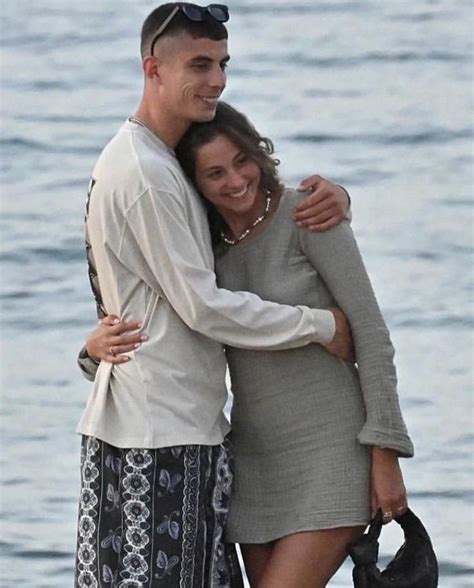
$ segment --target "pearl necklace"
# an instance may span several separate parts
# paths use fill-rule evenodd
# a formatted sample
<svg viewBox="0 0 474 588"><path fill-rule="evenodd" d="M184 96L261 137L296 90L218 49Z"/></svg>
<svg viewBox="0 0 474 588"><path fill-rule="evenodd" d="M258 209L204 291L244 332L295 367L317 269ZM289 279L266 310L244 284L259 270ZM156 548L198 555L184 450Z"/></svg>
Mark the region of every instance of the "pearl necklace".
<svg viewBox="0 0 474 588"><path fill-rule="evenodd" d="M227 244L231 246L235 245L247 237L254 228L264 220L267 216L270 209L271 203L271 196L267 196L266 201L265 208L263 212L248 228L243 231L237 239L233 240L229 239L225 234L224 230L221 231L221 237L223 241Z"/></svg>

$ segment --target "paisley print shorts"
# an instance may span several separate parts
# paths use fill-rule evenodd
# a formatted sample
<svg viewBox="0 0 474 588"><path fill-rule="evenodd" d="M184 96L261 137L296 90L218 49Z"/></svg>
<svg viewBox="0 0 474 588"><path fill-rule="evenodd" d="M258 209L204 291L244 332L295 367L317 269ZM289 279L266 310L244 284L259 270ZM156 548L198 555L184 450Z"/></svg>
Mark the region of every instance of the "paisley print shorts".
<svg viewBox="0 0 474 588"><path fill-rule="evenodd" d="M93 437L83 436L82 441L81 466L81 483L75 575L75 587L152 588L216 588L220 587L243 588L243 581L234 545L225 543L223 537L228 510L232 481L231 447L228 438L219 446L187 445L156 449L119 449Z"/></svg>

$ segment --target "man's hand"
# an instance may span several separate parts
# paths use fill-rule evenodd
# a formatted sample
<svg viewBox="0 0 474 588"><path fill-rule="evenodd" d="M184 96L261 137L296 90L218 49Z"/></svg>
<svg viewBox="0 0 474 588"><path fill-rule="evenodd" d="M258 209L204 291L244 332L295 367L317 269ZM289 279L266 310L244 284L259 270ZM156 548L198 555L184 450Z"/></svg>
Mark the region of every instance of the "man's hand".
<svg viewBox="0 0 474 588"><path fill-rule="evenodd" d="M352 335L349 323L343 312L337 307L331 307L327 308L332 312L335 318L336 326L336 331L332 340L329 344L324 346L327 351L348 362L355 363L355 356Z"/></svg>
<svg viewBox="0 0 474 588"><path fill-rule="evenodd" d="M350 204L349 195L345 189L325 179L318 175L314 175L302 181L297 191L305 192L312 188L313 191L295 208L294 215L294 219L298 226L306 228L311 231L325 231L335 226L346 218Z"/></svg>

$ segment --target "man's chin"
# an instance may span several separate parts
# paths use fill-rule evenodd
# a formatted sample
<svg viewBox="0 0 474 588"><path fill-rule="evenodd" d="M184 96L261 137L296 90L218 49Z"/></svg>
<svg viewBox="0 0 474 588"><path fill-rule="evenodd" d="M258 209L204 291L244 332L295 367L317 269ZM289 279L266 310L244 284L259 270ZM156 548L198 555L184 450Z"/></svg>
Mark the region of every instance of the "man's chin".
<svg viewBox="0 0 474 588"><path fill-rule="evenodd" d="M200 114L196 113L196 118L195 116L194 122L208 122L212 121L215 117L216 113L216 108L210 108L205 111L202 111Z"/></svg>
<svg viewBox="0 0 474 588"><path fill-rule="evenodd" d="M195 110L193 118L194 122L206 122L211 121L215 118L217 106L217 102L212 104L206 103L201 103L200 107Z"/></svg>

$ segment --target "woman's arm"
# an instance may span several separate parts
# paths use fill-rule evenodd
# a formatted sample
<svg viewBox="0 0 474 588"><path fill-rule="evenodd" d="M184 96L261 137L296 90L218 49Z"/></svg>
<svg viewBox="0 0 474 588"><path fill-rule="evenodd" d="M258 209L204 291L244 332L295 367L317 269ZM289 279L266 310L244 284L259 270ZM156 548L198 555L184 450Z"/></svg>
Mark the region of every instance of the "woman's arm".
<svg viewBox="0 0 474 588"><path fill-rule="evenodd" d="M364 444L396 450L402 456L413 456L413 448L401 413L397 392L397 378L393 360L394 351L385 322L381 313L355 239L348 222L344 222L329 231L320 233L310 233L303 230L299 231L300 241L303 251L319 273L338 305L347 317L351 326L360 379L367 415L366 421L358 436L359 441Z"/></svg>

